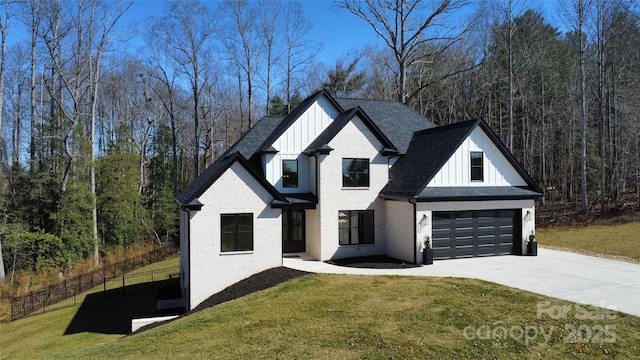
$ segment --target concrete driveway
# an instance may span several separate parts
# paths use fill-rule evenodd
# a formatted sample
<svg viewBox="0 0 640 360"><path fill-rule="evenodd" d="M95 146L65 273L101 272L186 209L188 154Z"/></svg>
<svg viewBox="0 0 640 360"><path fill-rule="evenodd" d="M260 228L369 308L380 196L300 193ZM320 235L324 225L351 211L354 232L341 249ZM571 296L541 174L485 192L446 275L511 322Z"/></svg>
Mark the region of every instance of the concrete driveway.
<svg viewBox="0 0 640 360"><path fill-rule="evenodd" d="M433 265L403 269L367 269L336 266L302 256L295 258L285 258L283 266L310 272L346 274L431 276L475 278L529 291L581 304L587 304L640 316L640 265L631 263L542 248L538 248L538 257L516 256L505 256L435 261Z"/></svg>

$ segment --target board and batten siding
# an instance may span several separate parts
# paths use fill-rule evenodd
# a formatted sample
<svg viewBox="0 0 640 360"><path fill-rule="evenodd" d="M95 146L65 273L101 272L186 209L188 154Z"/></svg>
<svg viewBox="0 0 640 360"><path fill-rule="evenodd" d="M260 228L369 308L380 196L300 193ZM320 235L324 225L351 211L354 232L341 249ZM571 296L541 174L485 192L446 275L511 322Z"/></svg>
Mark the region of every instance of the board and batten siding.
<svg viewBox="0 0 640 360"><path fill-rule="evenodd" d="M272 268L282 266L282 249L281 240L282 236L281 209L271 209L272 196L242 165L235 163L207 190L198 199L204 205L200 211L192 211L189 227L190 237L189 251L191 269L189 282L190 288L188 310L192 309L212 295L239 281L259 272ZM220 215L236 213L253 213L253 251L221 252Z"/></svg>
<svg viewBox="0 0 640 360"><path fill-rule="evenodd" d="M339 114L339 112L325 97L321 97L316 101L271 145L279 152L275 154L266 156L265 167L265 172L266 178L276 189L282 193L303 193L316 190L311 188L310 183L310 166L309 157L301 153L309 146L309 144L314 140L328 127ZM282 185L282 160L294 160L298 159L298 174L299 176L297 188L284 188Z"/></svg>
<svg viewBox="0 0 640 360"><path fill-rule="evenodd" d="M461 186L526 186L527 184L518 173L498 148L480 127L476 127L455 152L447 161L426 187ZM483 158L483 181L471 181L470 166L470 153L475 151L482 151L484 155Z"/></svg>

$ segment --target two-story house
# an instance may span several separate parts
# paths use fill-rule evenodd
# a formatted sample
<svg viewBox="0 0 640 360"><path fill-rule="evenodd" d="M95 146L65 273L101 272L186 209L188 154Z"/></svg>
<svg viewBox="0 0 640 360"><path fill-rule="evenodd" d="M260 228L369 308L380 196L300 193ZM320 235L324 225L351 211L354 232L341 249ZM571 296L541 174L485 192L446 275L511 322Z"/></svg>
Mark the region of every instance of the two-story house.
<svg viewBox="0 0 640 360"><path fill-rule="evenodd" d="M384 255L416 263L422 262L422 249L426 239L433 247L436 259L521 253L526 250L525 240L534 230L534 199L540 195L540 190L485 122L480 119L437 127L399 102L334 98L324 90L306 99L286 117L264 117L243 137L177 196L180 207L181 282L187 309L192 309L212 295L241 280L264 270L282 265L283 254L301 252L321 260L373 255Z"/></svg>

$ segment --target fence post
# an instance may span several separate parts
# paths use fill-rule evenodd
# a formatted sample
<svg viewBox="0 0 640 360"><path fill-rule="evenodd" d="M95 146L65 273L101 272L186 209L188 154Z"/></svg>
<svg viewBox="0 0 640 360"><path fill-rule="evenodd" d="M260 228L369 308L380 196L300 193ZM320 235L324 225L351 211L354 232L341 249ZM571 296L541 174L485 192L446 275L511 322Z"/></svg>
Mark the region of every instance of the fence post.
<svg viewBox="0 0 640 360"><path fill-rule="evenodd" d="M122 279L122 287L123 291L122 292L124 297L125 295L125 274L123 274Z"/></svg>

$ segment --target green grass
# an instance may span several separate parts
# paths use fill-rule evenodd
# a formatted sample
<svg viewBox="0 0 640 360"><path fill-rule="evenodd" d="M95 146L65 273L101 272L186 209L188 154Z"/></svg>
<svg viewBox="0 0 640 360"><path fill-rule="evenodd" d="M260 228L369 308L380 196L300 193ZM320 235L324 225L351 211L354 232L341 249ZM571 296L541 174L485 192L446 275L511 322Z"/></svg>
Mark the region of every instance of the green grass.
<svg viewBox="0 0 640 360"><path fill-rule="evenodd" d="M134 274L146 272L154 270L160 270L175 267L180 265L180 259L179 255L174 255L161 261L145 266L129 273L130 274Z"/></svg>
<svg viewBox="0 0 640 360"><path fill-rule="evenodd" d="M148 331L128 337L92 332L80 332L69 335L64 334L77 309L67 309L0 325L0 358L23 358L172 359L176 358L255 359L293 359L490 358L599 358L604 357L631 358L640 352L640 318L622 314L583 321L574 304L478 280L464 279L385 276L357 276L318 274L292 280L269 289L210 308ZM544 314L538 317L537 306L543 300L550 301L550 306L569 306L566 318L554 319ZM583 344L570 335L572 329L581 329ZM520 330L528 329L531 339L526 340L520 335ZM547 341L539 331L551 334ZM596 315L595 309L589 307L591 314Z"/></svg>
<svg viewBox="0 0 640 360"><path fill-rule="evenodd" d="M76 297L79 305L39 315L30 316L24 319L13 322L0 323L0 359L9 358L48 358L62 348L75 349L113 341L123 337L117 331L121 332L124 322L123 318L132 314L148 312L149 304L148 296L150 292L147 287L136 291L136 287L129 286L131 293L126 297L120 297L121 289L112 290L107 299L103 299L102 293L98 292L103 286L99 286ZM138 269L131 274L174 267L179 265L179 256L173 256L162 261ZM85 322L99 331L84 332L74 330L83 327L76 324ZM85 301L87 297L98 299L98 303ZM126 321L128 330L130 323L130 317ZM101 331L110 327L110 331Z"/></svg>
<svg viewBox="0 0 640 360"><path fill-rule="evenodd" d="M610 225L579 227L562 227L540 228L536 229L536 239L540 245L612 256L626 257L635 260L640 260L640 222L636 222L619 225Z"/></svg>

